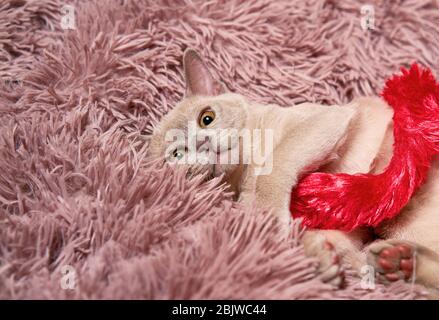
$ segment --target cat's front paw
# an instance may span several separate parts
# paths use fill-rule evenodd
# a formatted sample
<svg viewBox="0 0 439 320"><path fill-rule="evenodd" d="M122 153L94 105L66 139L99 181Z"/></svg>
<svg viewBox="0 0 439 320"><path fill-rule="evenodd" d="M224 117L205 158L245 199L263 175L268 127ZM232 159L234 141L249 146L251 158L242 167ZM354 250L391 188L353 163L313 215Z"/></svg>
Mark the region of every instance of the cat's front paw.
<svg viewBox="0 0 439 320"><path fill-rule="evenodd" d="M319 264L318 269L319 278L324 282L332 285L337 288L342 287L345 279L344 270L340 258L331 242L330 242L322 235L315 232L306 232L303 237L303 243L305 248L305 252L307 256L313 257L317 258Z"/></svg>

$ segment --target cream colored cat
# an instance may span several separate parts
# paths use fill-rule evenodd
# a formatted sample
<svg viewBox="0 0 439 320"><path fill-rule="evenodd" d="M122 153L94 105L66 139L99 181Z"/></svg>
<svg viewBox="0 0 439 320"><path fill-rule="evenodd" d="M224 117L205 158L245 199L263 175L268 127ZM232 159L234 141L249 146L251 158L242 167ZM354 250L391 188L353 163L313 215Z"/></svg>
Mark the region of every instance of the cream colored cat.
<svg viewBox="0 0 439 320"><path fill-rule="evenodd" d="M163 157L169 162L187 166L191 174L204 172L210 177L224 175L224 179L235 193L237 200L245 204L256 203L259 207L271 209L288 231L291 214L289 208L291 190L303 173L317 169L332 172L359 173L378 172L384 168L392 153L392 110L378 98L362 98L344 106L326 106L308 103L297 105L292 108L283 108L276 105L263 105L251 102L240 95L226 92L223 86L212 77L202 60L194 50L186 50L183 61L187 90L185 97L172 111L163 118L151 137L149 151L152 157ZM432 287L439 286L439 246L439 219L435 214L439 207L439 165L437 160L435 166L431 171L431 178L411 204L399 217L375 232L384 240L373 242L368 246L373 236L370 231L361 230L348 234L338 231L308 230L303 238L306 254L318 257L320 278L324 281L339 286L343 280L343 271L338 257L358 271L365 265L373 266L382 281L395 281L399 279L412 279ZM246 136L241 132L250 133L251 139ZM236 129L232 132L224 129Z"/></svg>

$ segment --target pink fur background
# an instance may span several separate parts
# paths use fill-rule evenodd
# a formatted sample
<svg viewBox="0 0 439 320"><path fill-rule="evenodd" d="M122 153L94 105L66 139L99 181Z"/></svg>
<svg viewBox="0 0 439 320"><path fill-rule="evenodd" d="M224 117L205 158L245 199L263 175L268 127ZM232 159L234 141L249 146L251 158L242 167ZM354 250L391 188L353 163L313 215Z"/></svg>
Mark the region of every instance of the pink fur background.
<svg viewBox="0 0 439 320"><path fill-rule="evenodd" d="M223 299L306 299L310 298L395 299L421 298L424 289L401 283L369 290L361 290L359 278L349 272L347 288L335 291L315 278L315 261L304 257L298 229L292 230L289 243L280 240L273 219L258 208L240 208L217 181L203 183L201 179L186 180L184 174L150 162L144 157L152 127L183 95L181 56L186 47L194 47L206 58L215 75L223 80L230 89L256 100L288 106L300 102L343 103L359 96L377 94L381 89L384 79L415 60L437 71L439 66L439 9L434 0L404 1L366 1L375 7L375 31L364 31L361 27L361 1L310 0L306 1L168 1L102 0L70 2L75 10L76 30L63 30L60 25L64 0L3 0L0 8L0 298L92 299ZM62 271L67 264L76 270L75 289L62 290Z"/></svg>

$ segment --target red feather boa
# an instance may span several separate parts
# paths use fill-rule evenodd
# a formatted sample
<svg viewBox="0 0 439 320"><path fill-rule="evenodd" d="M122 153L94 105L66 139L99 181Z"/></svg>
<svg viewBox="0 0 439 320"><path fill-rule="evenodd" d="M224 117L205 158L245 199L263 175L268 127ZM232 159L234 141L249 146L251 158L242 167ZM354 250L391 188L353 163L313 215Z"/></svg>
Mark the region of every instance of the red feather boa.
<svg viewBox="0 0 439 320"><path fill-rule="evenodd" d="M370 226L375 227L385 220L395 217L408 202L413 194L425 180L434 155L439 154L439 87L430 70L419 68L417 64L413 64L410 70L401 69L403 75L396 75L387 81L382 96L394 110L393 122L394 126L394 151L391 161L383 173L377 175L367 174L358 174L354 175L344 174L312 173L304 177L292 192L290 209L294 218L303 218L303 225L311 228L326 229L335 229L349 231L361 226Z"/></svg>

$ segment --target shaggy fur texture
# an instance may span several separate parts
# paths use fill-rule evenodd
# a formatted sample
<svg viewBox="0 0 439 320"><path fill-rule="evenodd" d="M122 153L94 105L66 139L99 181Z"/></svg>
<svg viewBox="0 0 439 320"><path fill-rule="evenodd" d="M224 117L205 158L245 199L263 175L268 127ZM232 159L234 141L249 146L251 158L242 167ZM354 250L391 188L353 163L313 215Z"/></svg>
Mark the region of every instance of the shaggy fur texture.
<svg viewBox="0 0 439 320"><path fill-rule="evenodd" d="M193 1L72 1L76 17L76 30L63 30L60 25L63 0L7 0L0 3L0 122L1 130L0 145L0 298L142 298L153 299L176 298L381 298L398 299L422 297L422 288L399 283L370 290L361 290L359 279L350 274L347 288L336 291L316 279L314 261L304 257L297 227L292 232L290 242L280 241L273 218L257 209L238 207L217 180L205 183L201 177L187 180L184 173L148 161L144 156L148 147L148 136L157 122L181 97L184 91L180 63L183 50L189 46L200 50L218 77L225 81L229 89L261 102L285 105L307 101L332 104L347 102L358 96L377 94L385 77L415 60L437 71L439 52L439 12L434 1L367 1L375 5L375 31L362 31L360 24L360 4L356 1L236 1L219 2ZM76 287L72 290L61 289L60 282L64 265L71 265L76 271Z"/></svg>

